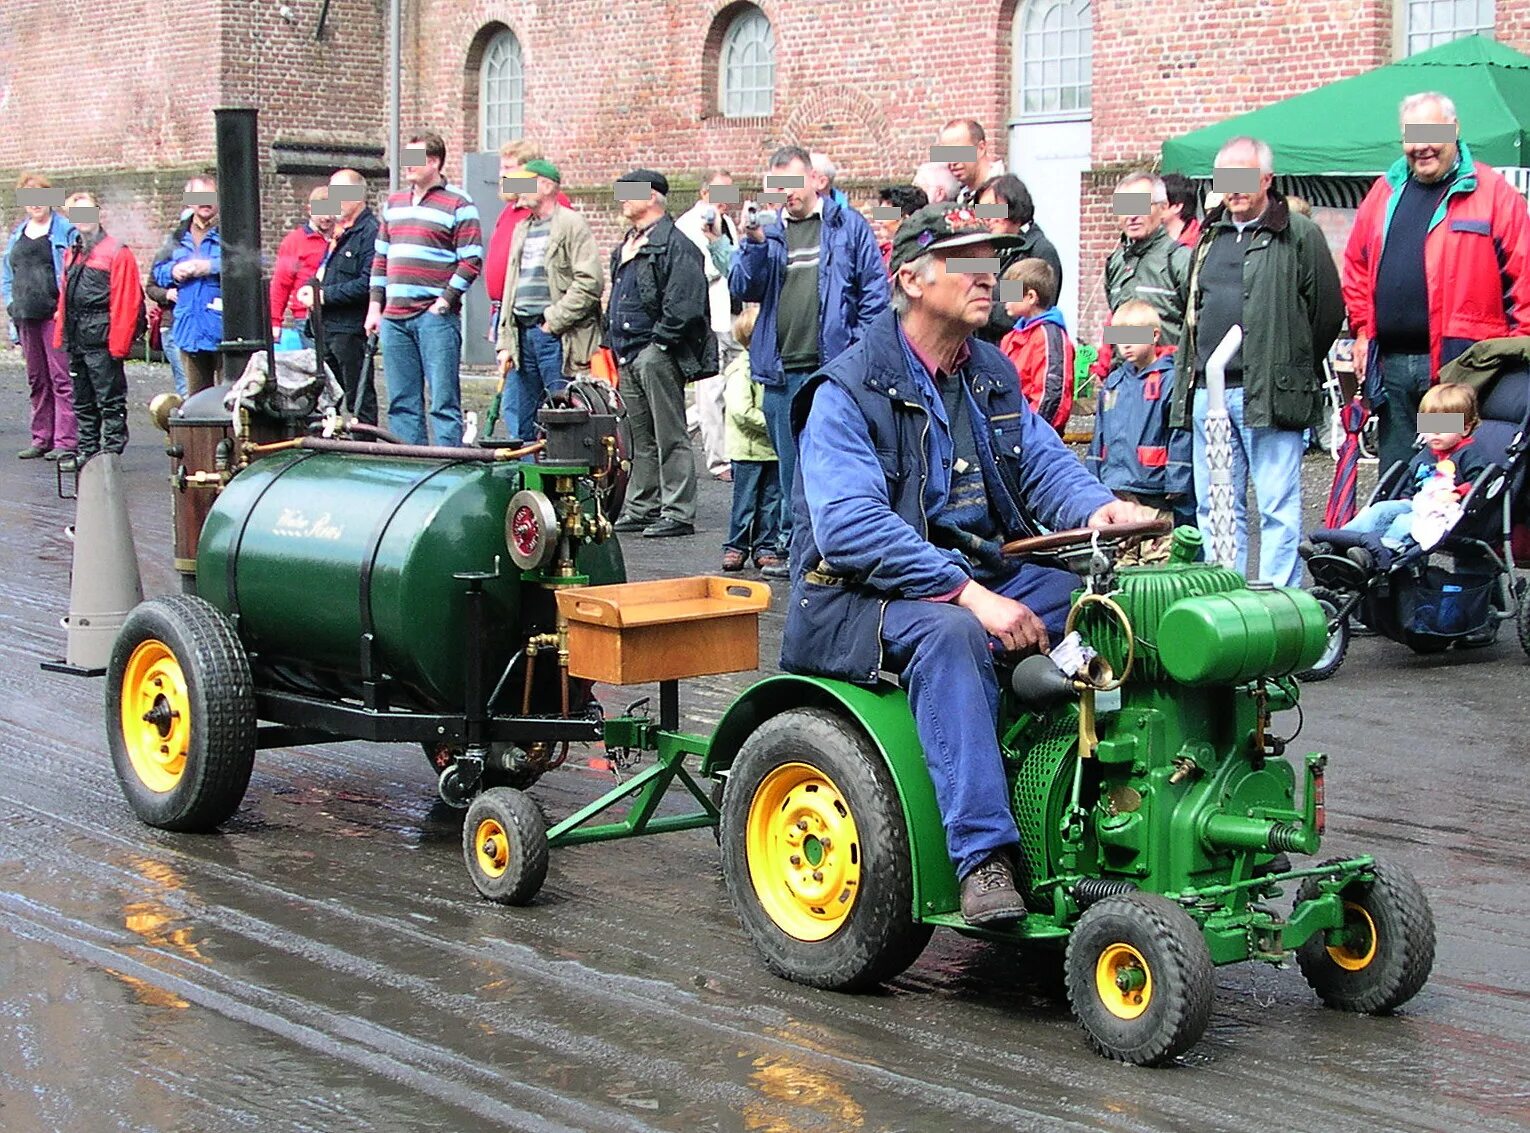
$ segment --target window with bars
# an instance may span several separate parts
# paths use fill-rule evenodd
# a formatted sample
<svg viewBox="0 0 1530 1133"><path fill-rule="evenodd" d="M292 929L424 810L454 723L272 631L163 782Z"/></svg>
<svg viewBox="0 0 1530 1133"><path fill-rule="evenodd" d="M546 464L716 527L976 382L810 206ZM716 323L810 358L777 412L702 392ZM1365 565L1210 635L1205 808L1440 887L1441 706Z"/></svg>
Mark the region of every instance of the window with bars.
<svg viewBox="0 0 1530 1133"><path fill-rule="evenodd" d="M1405 50L1410 55L1473 34L1491 35L1494 29L1494 0L1404 0Z"/></svg>
<svg viewBox="0 0 1530 1133"><path fill-rule="evenodd" d="M762 10L751 7L739 14L729 25L723 39L719 62L720 106L726 117L769 117L773 112L775 80L774 41L770 22Z"/></svg>
<svg viewBox="0 0 1530 1133"><path fill-rule="evenodd" d="M522 137L524 113L524 77L522 52L518 39L512 31L506 29L497 34L485 48L480 66L479 104L481 127L481 151L496 151L504 142Z"/></svg>
<svg viewBox="0 0 1530 1133"><path fill-rule="evenodd" d="M1088 117L1091 103L1092 59L1092 30L1090 0L1025 0L1016 9L1013 31L1015 116L1019 118Z"/></svg>

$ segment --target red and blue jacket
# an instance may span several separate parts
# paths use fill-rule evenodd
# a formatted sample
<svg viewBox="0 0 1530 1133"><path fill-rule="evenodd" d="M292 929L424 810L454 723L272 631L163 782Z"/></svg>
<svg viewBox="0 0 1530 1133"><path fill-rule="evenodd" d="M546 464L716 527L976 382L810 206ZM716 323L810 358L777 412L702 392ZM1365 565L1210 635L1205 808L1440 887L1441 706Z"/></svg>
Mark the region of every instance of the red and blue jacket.
<svg viewBox="0 0 1530 1133"><path fill-rule="evenodd" d="M1017 370L1020 390L1033 410L1061 435L1065 432L1073 407L1075 347L1068 333L1063 313L1055 306L1032 317L1020 321L997 344Z"/></svg>
<svg viewBox="0 0 1530 1133"><path fill-rule="evenodd" d="M1093 437L1085 463L1110 490L1159 497L1188 497L1193 489L1192 433L1188 430L1168 427L1168 408L1177 377L1173 351L1165 351L1141 372L1125 361L1115 367L1101 387Z"/></svg>

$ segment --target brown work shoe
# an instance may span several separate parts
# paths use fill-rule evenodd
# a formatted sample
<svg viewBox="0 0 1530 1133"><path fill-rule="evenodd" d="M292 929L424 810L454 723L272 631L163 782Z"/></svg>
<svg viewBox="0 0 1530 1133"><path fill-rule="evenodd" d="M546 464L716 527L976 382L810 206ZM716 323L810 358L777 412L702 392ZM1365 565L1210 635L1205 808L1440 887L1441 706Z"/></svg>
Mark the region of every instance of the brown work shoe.
<svg viewBox="0 0 1530 1133"><path fill-rule="evenodd" d="M1000 850L993 853L961 881L961 912L967 923L975 925L988 925L1022 920L1027 914L1023 899L1018 891L1010 862L1005 851Z"/></svg>

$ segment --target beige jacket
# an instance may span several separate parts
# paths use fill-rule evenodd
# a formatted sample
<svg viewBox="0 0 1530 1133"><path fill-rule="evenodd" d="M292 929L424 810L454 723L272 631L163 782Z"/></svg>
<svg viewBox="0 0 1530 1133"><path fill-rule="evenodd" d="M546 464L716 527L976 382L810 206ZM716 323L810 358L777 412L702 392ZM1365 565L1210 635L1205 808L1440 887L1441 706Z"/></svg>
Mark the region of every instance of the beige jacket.
<svg viewBox="0 0 1530 1133"><path fill-rule="evenodd" d="M545 262L552 302L544 317L549 330L561 340L564 375L588 372L590 357L600 345L600 300L603 288L601 257L589 224L577 211L558 205L553 212ZM518 343L513 307L527 225L524 221L516 226L509 252L496 348L509 354L511 369L519 366Z"/></svg>

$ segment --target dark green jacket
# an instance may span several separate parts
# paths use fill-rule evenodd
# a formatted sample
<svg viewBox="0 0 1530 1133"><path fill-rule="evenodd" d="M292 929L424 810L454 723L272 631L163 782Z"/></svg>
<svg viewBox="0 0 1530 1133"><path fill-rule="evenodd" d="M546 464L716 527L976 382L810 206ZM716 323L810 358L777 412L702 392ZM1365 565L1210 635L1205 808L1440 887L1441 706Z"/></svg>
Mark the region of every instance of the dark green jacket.
<svg viewBox="0 0 1530 1133"><path fill-rule="evenodd" d="M1104 285L1109 311L1113 312L1125 301L1135 298L1147 302L1158 313L1162 327L1162 342L1167 345L1178 345L1182 336L1191 265L1191 251L1172 238L1161 226L1156 233L1139 243L1130 242L1124 235L1107 261Z"/></svg>
<svg viewBox="0 0 1530 1133"><path fill-rule="evenodd" d="M1344 311L1338 272L1322 231L1307 217L1291 213L1283 195L1271 191L1263 222L1247 236L1243 260L1244 300L1244 338L1242 349L1245 426L1303 429L1322 423L1322 362L1342 326ZM1193 256L1185 334L1180 349L1186 375L1195 375L1218 344L1196 342L1199 273L1214 239L1236 239L1236 231L1222 206L1209 213ZM1173 427L1188 428L1191 422L1191 398L1196 382L1188 379L1176 386L1168 420Z"/></svg>

